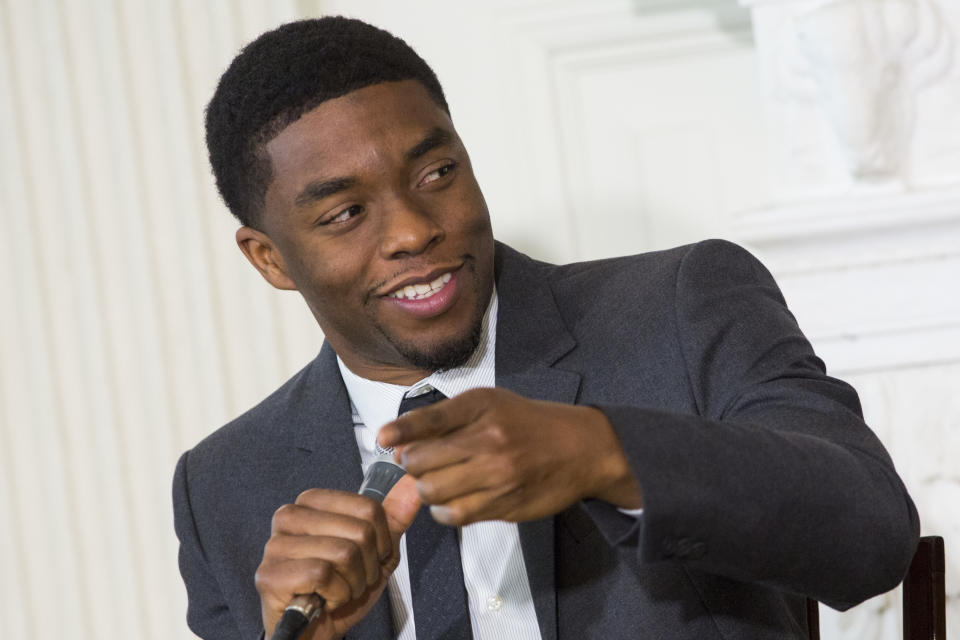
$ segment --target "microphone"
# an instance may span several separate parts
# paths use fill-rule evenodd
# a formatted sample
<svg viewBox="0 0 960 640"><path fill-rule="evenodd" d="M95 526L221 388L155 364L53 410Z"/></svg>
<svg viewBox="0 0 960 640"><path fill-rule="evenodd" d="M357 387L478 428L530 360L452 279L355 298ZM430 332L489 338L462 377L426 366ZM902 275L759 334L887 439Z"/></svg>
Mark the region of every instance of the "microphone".
<svg viewBox="0 0 960 640"><path fill-rule="evenodd" d="M324 598L316 593L295 595L285 610L270 640L295 640L302 632L319 614L325 604ZM388 493L406 472L394 461L392 451L386 451L378 457L367 470L358 493L382 503Z"/></svg>

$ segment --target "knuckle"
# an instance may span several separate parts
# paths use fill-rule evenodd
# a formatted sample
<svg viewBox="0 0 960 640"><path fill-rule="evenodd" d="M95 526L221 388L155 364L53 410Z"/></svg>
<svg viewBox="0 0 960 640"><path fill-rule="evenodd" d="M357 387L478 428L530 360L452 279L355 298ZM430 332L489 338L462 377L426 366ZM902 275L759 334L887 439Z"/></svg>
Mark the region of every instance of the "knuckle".
<svg viewBox="0 0 960 640"><path fill-rule="evenodd" d="M448 506L449 524L456 526L461 526L466 523L466 515L463 508L456 505Z"/></svg>
<svg viewBox="0 0 960 640"><path fill-rule="evenodd" d="M326 491L322 489L314 488L302 491L297 497L294 503L300 505L307 504L311 504L317 501Z"/></svg>
<svg viewBox="0 0 960 640"><path fill-rule="evenodd" d="M269 579L262 566L255 572L254 581L255 587L258 593L262 595L270 591L269 584Z"/></svg>
<svg viewBox="0 0 960 640"><path fill-rule="evenodd" d="M263 550L263 554L262 556L265 562L269 558L282 557L281 549L283 545L280 538L277 536L271 536L264 545Z"/></svg>
<svg viewBox="0 0 960 640"><path fill-rule="evenodd" d="M283 530L285 526L287 526L295 516L295 514L298 510L298 506L294 504L285 504L278 508L273 515L271 524L273 532Z"/></svg>
<svg viewBox="0 0 960 640"><path fill-rule="evenodd" d="M367 522L372 522L376 517L380 506L378 502L371 498L365 496L361 496L361 500L357 504L355 513L357 517Z"/></svg>
<svg viewBox="0 0 960 640"><path fill-rule="evenodd" d="M489 422L486 427L486 435L494 446L499 448L507 446L509 442L509 433L502 423L498 422Z"/></svg>
<svg viewBox="0 0 960 640"><path fill-rule="evenodd" d="M404 467L407 473L414 473L419 470L418 466L419 458L417 453L420 449L416 443L405 445L399 448L401 454Z"/></svg>
<svg viewBox="0 0 960 640"><path fill-rule="evenodd" d="M429 479L422 478L417 481L417 491L422 500L429 503L436 498L436 489Z"/></svg>
<svg viewBox="0 0 960 640"><path fill-rule="evenodd" d="M392 427L395 438L401 442L405 441L407 438L407 433L406 424L408 419L405 413L393 422Z"/></svg>
<svg viewBox="0 0 960 640"><path fill-rule="evenodd" d="M319 592L325 589L331 579L333 571L330 563L320 560L314 560L309 565L307 572L311 584L313 585L314 591Z"/></svg>
<svg viewBox="0 0 960 640"><path fill-rule="evenodd" d="M254 578L255 586L259 594L265 594L271 590L272 576L271 564L267 563L261 563L256 572Z"/></svg>
<svg viewBox="0 0 960 640"><path fill-rule="evenodd" d="M333 554L335 558L335 562L338 566L347 567L354 565L361 559L362 555L358 546L349 540L341 539L335 547Z"/></svg>
<svg viewBox="0 0 960 640"><path fill-rule="evenodd" d="M358 539L361 545L366 548L375 548L376 544L376 532L374 526L368 522L362 522L359 528L359 532Z"/></svg>

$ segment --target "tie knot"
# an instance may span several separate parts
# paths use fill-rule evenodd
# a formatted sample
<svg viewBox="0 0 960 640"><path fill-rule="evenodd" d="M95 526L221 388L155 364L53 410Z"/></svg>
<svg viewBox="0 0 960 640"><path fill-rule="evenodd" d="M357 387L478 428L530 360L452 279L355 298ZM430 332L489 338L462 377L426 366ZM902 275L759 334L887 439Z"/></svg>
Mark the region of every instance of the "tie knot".
<svg viewBox="0 0 960 640"><path fill-rule="evenodd" d="M404 396L399 407L398 415L401 416L406 413L415 409L435 403L446 398L443 393L432 387L422 387L415 391L416 395L410 396ZM395 451L393 447L386 448L381 447L379 443L375 443L375 451L378 456L390 455Z"/></svg>
<svg viewBox="0 0 960 640"><path fill-rule="evenodd" d="M436 403L447 398L444 394L438 390L431 387L429 391L412 396L405 396L402 400L399 408L398 415L402 415L415 409Z"/></svg>

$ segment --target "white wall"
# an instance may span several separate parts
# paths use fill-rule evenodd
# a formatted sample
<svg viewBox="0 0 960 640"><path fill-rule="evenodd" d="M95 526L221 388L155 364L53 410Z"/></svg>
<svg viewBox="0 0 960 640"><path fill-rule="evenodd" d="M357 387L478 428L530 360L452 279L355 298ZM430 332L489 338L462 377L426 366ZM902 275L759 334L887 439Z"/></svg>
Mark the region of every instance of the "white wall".
<svg viewBox="0 0 960 640"><path fill-rule="evenodd" d="M820 19L850 21L849 15L809 12L807 0L768 0L746 10L731 0L493 0L487 3L351 1L0 0L0 301L0 605L0 620L8 637L34 638L56 627L46 608L51 593L60 594L58 625L79 640L127 637L111 629L134 628L142 638L185 638L185 596L177 574L169 492L173 464L181 451L264 396L316 354L321 338L298 295L272 291L246 263L232 241L236 225L216 197L202 145L202 110L219 75L244 41L283 21L324 11L364 17L405 37L437 70L488 200L498 237L541 258L569 260L633 252L719 236L741 241L765 257L827 364L859 386L867 416L892 452L921 509L925 533L947 534L949 592L960 592L950 550L960 543L960 477L949 457L960 452L960 297L953 293L960 276L960 76L954 53L904 53L901 76L926 74L903 134L890 144L897 168L867 182L853 176L829 117L831 69L770 43L790 42L798 28L828 50ZM896 595L887 595L842 616L824 613L824 638L898 638ZM951 47L960 31L957 9L949 0L903 0L907 6L938 10L939 33ZM868 13L891 0L833 0L825 5L864 4ZM121 616L105 626L105 603ZM886 92L874 104L899 100L897 92Z"/></svg>

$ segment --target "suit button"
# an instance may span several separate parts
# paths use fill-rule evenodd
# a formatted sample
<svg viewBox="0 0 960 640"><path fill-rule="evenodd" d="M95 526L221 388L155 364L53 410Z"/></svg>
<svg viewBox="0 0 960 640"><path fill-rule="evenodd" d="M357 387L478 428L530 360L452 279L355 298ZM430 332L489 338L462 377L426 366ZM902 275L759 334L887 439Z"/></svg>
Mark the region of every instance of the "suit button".
<svg viewBox="0 0 960 640"><path fill-rule="evenodd" d="M682 538L677 543L676 557L695 559L703 557L706 552L706 543L688 538Z"/></svg>
<svg viewBox="0 0 960 640"><path fill-rule="evenodd" d="M664 556L669 558L675 555L677 551L677 542L672 538L666 538L662 543L662 547L664 554Z"/></svg>

